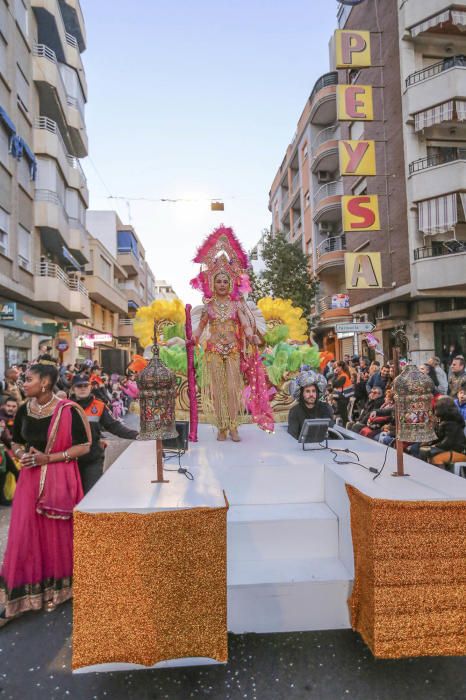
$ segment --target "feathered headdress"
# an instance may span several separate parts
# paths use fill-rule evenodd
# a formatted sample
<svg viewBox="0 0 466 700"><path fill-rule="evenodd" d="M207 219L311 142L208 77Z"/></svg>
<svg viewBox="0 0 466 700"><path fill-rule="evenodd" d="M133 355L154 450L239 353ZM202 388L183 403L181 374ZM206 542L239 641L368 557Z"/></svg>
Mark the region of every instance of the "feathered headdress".
<svg viewBox="0 0 466 700"><path fill-rule="evenodd" d="M234 233L232 229L222 225L211 233L200 247L193 261L201 264L201 272L190 282L192 287L202 292L205 298L210 299L214 293L214 279L217 274L222 273L226 274L231 281L230 290L231 299L238 300L242 295L251 291L249 279L247 272L250 266L248 257Z"/></svg>

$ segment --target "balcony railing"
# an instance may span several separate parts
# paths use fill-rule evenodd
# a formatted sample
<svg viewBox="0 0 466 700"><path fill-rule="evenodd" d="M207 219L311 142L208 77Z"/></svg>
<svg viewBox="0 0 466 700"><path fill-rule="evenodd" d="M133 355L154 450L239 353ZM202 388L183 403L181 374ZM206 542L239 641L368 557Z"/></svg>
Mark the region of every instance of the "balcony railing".
<svg viewBox="0 0 466 700"><path fill-rule="evenodd" d="M328 295L317 300L317 305L318 313L321 314L326 311L333 310L338 310L336 309L332 309L332 301L333 297L332 295ZM347 290L343 290L343 291L335 293L338 294L347 294ZM342 307L340 309L343 313L348 310Z"/></svg>
<svg viewBox="0 0 466 700"><path fill-rule="evenodd" d="M294 236L298 235L299 232L302 226L302 220L301 216L299 216L294 220L293 225L293 234Z"/></svg>
<svg viewBox="0 0 466 700"><path fill-rule="evenodd" d="M318 189L313 198L314 205L316 205L322 200L328 197L333 196L343 195L343 185L340 179L323 185Z"/></svg>
<svg viewBox="0 0 466 700"><path fill-rule="evenodd" d="M63 204L59 198L57 193L51 190L45 189L36 189L34 197L36 201L41 201L48 202L57 206L61 206L66 216L66 211Z"/></svg>
<svg viewBox="0 0 466 700"><path fill-rule="evenodd" d="M69 93L65 85L63 78L59 69L59 64L55 52L47 46L43 44L33 44L33 55L38 57L45 58L54 63L57 67L58 80L60 81L62 89L66 97L67 104L77 109L80 113L84 121L84 106L83 102Z"/></svg>
<svg viewBox="0 0 466 700"><path fill-rule="evenodd" d="M462 55L458 55L456 56L449 57L424 69L419 70L409 76L406 80L406 87L416 84L441 73L453 67L466 67L466 56Z"/></svg>
<svg viewBox="0 0 466 700"><path fill-rule="evenodd" d="M293 194L297 191L300 185L300 180L299 171L293 176L292 183L292 190Z"/></svg>
<svg viewBox="0 0 466 700"><path fill-rule="evenodd" d="M327 141L332 140L338 139L337 133L339 126L335 124L320 131L315 138L312 144L312 148L311 149L313 155L321 145Z"/></svg>
<svg viewBox="0 0 466 700"><path fill-rule="evenodd" d="M87 188L87 180L81 165L79 159L69 154L66 146L58 126L57 123L48 117L40 116L35 119L34 128L41 130L45 130L57 136L63 152L70 166L78 171L80 176L82 186Z"/></svg>
<svg viewBox="0 0 466 700"><path fill-rule="evenodd" d="M421 260L429 258L455 254L462 253L466 253L466 241L462 241L452 240L453 241L439 242L431 246L427 246L415 249L414 252L414 260Z"/></svg>
<svg viewBox="0 0 466 700"><path fill-rule="evenodd" d="M79 51L79 47L77 39L71 34L69 32L65 32L65 35L67 44L71 46Z"/></svg>
<svg viewBox="0 0 466 700"><path fill-rule="evenodd" d="M448 148L441 152L413 161L409 166L409 173L411 174L422 171L426 169L447 163L458 161L466 160L466 149L458 148Z"/></svg>
<svg viewBox="0 0 466 700"><path fill-rule="evenodd" d="M47 46L43 44L34 44L32 52L34 56L46 58L57 65L57 60L55 52Z"/></svg>
<svg viewBox="0 0 466 700"><path fill-rule="evenodd" d="M318 259L324 255L330 253L346 250L346 235L341 236L329 238L323 241L317 246L316 253Z"/></svg>
<svg viewBox="0 0 466 700"><path fill-rule="evenodd" d="M338 72L330 72L321 76L316 82L311 93L310 98L311 103L317 93L324 88L329 86L338 84Z"/></svg>
<svg viewBox="0 0 466 700"><path fill-rule="evenodd" d="M35 264L35 273L37 276L51 278L60 280L66 287L72 291L77 291L88 298L88 290L76 276L69 277L61 267L56 264L48 262L40 262Z"/></svg>
<svg viewBox="0 0 466 700"><path fill-rule="evenodd" d="M121 325L128 326L132 326L134 322L134 319L128 318L120 318L119 320L119 324Z"/></svg>

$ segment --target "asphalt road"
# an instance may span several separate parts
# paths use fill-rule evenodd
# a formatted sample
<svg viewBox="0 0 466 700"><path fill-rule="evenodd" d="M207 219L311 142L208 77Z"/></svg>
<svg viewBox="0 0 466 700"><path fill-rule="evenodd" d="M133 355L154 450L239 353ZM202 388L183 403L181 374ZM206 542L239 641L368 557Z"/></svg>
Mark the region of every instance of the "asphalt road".
<svg viewBox="0 0 466 700"><path fill-rule="evenodd" d="M225 666L185 669L73 675L71 671L71 602L51 612L28 613L0 630L0 697L15 700L104 700L163 700L188 700L192 698L209 698L213 700L335 700L350 698L362 700L464 700L466 696L466 659L457 657L421 658L396 661L375 660L359 636L350 630L268 635L229 635L229 662ZM0 507L0 553L4 547L8 530L9 509ZM124 440L111 439L105 463L110 464L127 445ZM129 416L127 421L133 428L138 417Z"/></svg>

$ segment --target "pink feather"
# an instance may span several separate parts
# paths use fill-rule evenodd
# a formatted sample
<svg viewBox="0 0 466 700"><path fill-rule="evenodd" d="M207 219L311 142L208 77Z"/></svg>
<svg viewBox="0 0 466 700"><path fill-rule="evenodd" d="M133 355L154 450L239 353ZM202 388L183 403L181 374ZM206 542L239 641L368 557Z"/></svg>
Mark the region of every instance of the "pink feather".
<svg viewBox="0 0 466 700"><path fill-rule="evenodd" d="M226 227L223 224L210 234L199 248L193 261L201 264L211 248L223 234L227 237L243 268L246 269L250 266L248 257L234 233L232 228Z"/></svg>

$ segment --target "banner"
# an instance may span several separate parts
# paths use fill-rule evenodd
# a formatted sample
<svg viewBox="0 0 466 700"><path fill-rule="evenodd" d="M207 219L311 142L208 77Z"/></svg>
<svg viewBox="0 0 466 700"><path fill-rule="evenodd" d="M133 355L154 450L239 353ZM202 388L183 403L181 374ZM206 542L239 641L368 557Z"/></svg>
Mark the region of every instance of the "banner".
<svg viewBox="0 0 466 700"><path fill-rule="evenodd" d="M351 68L363 68L371 66L371 45L370 32L361 30L335 30L335 36L336 58L336 68L340 69Z"/></svg>
<svg viewBox="0 0 466 700"><path fill-rule="evenodd" d="M342 206L343 232L371 231L380 230L380 220L378 200L378 195L346 195L342 197Z"/></svg>
<svg viewBox="0 0 466 700"><path fill-rule="evenodd" d="M373 104L373 91L372 86L356 85L337 85L337 118L341 121L372 121L374 117Z"/></svg>
<svg viewBox="0 0 466 700"><path fill-rule="evenodd" d="M376 175L376 160L375 141L371 140L364 141L346 140L339 140L339 152L340 172L342 176L372 176Z"/></svg>
<svg viewBox="0 0 466 700"><path fill-rule="evenodd" d="M348 290L367 289L375 289L382 288L381 253L377 252L371 252L369 253L345 253L345 270L346 286Z"/></svg>

